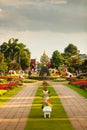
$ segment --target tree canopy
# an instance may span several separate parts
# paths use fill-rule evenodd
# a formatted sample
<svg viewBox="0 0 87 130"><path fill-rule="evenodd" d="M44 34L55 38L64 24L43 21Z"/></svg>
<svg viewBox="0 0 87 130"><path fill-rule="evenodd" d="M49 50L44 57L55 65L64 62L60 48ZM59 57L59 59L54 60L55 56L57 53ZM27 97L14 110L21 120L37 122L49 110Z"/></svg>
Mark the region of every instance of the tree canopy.
<svg viewBox="0 0 87 130"><path fill-rule="evenodd" d="M23 43L19 42L19 40L14 38L12 38L8 40L8 42L1 43L3 44L0 46L1 52L2 53L4 54L4 58L6 63L7 63L8 67L10 67L10 69L18 69L22 68L20 69L27 68L25 69L29 68L30 64L30 53L28 48L25 47L27 46Z"/></svg>
<svg viewBox="0 0 87 130"><path fill-rule="evenodd" d="M64 53L70 56L77 55L78 54L78 50L76 46L75 45L70 43L64 50Z"/></svg>
<svg viewBox="0 0 87 130"><path fill-rule="evenodd" d="M52 55L52 59L54 67L56 67L58 69L59 66L63 64L63 61L64 59L60 52L57 50L55 51L54 51Z"/></svg>

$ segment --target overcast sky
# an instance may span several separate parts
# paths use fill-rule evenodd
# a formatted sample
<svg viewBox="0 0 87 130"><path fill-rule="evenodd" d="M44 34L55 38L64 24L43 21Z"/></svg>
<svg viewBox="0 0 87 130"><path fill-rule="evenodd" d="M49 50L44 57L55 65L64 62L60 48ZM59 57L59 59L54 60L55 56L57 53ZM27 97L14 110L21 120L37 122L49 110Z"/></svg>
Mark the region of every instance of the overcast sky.
<svg viewBox="0 0 87 130"><path fill-rule="evenodd" d="M57 50L61 52L63 52L65 47L67 47L69 43L72 43L77 46L78 50L80 50L80 53L86 53L87 55L87 0L0 0L0 43L6 42L11 38L18 38L19 42L23 42L29 49L31 53L31 58L37 58L38 61L45 50L47 54L50 58L53 52L53 51Z"/></svg>

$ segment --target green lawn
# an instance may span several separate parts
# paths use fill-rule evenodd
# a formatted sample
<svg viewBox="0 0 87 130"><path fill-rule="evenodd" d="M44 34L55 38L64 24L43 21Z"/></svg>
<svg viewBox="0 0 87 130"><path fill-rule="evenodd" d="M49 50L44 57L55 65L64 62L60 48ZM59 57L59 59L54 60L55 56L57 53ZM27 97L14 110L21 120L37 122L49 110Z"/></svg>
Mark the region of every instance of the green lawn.
<svg viewBox="0 0 87 130"><path fill-rule="evenodd" d="M22 89L24 87L22 86L17 86L19 87L15 87L15 88L10 90L7 92L5 92L7 93L1 96L0 97L0 107L2 105L7 101L14 95L18 93L18 91Z"/></svg>
<svg viewBox="0 0 87 130"><path fill-rule="evenodd" d="M68 84L66 86L74 90L81 95L86 98L87 98L87 90L83 89L80 88L74 85Z"/></svg>
<svg viewBox="0 0 87 130"><path fill-rule="evenodd" d="M66 79L62 77L59 77L52 80L54 82L61 82L66 81Z"/></svg>
<svg viewBox="0 0 87 130"><path fill-rule="evenodd" d="M61 103L60 100L57 95L55 91L52 86L49 86L48 89L50 90L51 96L50 98L52 102L52 109L51 118L48 118L44 119L43 112L41 106L42 106L43 98L41 97L42 93L42 86L39 86L37 91L36 94L34 101L32 105L30 113L28 119L25 129L26 130L74 130L70 122L68 117L67 116Z"/></svg>
<svg viewBox="0 0 87 130"><path fill-rule="evenodd" d="M5 94L6 94L7 90L0 90L0 96L1 96Z"/></svg>

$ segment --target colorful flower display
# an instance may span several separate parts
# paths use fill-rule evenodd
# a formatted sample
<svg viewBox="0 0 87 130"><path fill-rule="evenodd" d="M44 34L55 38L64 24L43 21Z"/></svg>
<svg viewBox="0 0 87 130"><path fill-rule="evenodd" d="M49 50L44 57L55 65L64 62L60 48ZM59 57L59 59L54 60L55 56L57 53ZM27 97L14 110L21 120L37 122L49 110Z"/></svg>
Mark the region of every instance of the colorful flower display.
<svg viewBox="0 0 87 130"><path fill-rule="evenodd" d="M79 86L79 87L84 89L87 88L87 80L77 80L79 81L74 81L70 82L71 84Z"/></svg>
<svg viewBox="0 0 87 130"><path fill-rule="evenodd" d="M4 83L2 84L1 82L0 86L0 90L9 90L14 86L15 88L18 84L15 82L11 82L9 83Z"/></svg>

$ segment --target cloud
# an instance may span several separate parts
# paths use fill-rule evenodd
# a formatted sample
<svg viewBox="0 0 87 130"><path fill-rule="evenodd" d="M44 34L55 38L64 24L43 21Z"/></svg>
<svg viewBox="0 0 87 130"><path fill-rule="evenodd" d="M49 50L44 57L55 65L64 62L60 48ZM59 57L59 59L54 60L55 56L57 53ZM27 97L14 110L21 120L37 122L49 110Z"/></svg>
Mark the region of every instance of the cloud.
<svg viewBox="0 0 87 130"><path fill-rule="evenodd" d="M0 11L1 15L2 13L3 19L0 14L0 27L0 28L4 29L3 28L11 30L18 30L16 31L25 30L29 30L38 31L42 30L44 31L49 30L47 31L64 32L68 33L71 32L87 32L87 26L86 28L87 18L87 7L86 9L87 4L86 0L48 0L14 0L0 0L0 4L1 12Z"/></svg>
<svg viewBox="0 0 87 130"><path fill-rule="evenodd" d="M15 0L0 0L0 3L3 4L11 5L22 4L30 3L31 4L44 3L51 3L60 4L64 4L68 1L66 0L20 0L22 1L18 0L13 1Z"/></svg>
<svg viewBox="0 0 87 130"><path fill-rule="evenodd" d="M0 0L0 5L3 4L1 5L14 6L27 5L27 4L34 5L47 5L52 4L59 5L63 4L76 5L76 6L79 5L83 6L87 5L87 0L14 0L16 1L12 0Z"/></svg>
<svg viewBox="0 0 87 130"><path fill-rule="evenodd" d="M87 0L67 0L68 3L74 5L75 5L78 6L76 5L81 6L79 5L83 6L87 6Z"/></svg>

